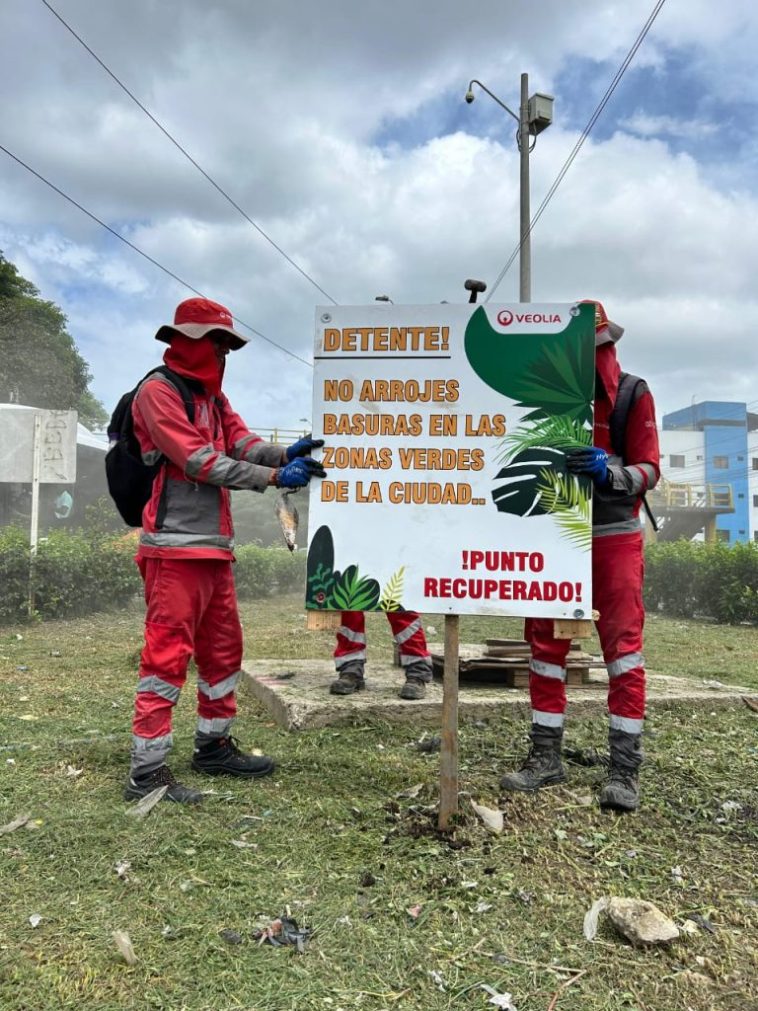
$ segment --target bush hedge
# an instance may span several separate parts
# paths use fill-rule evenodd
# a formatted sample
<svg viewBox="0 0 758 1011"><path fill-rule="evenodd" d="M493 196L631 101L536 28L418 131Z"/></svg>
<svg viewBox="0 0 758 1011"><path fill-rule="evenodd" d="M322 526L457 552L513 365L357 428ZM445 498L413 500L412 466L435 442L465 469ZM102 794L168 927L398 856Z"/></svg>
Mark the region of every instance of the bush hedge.
<svg viewBox="0 0 758 1011"><path fill-rule="evenodd" d="M116 536L88 531L59 530L40 541L34 567L35 604L37 614L44 619L79 615L123 606L141 592L142 584L134 559L137 543L136 532ZM291 554L286 548L263 548L252 544L238 548L234 572L240 599L257 598L295 590L305 583L305 552ZM27 533L16 526L0 528L0 622L8 623L22 620L27 616L29 581L29 541Z"/></svg>
<svg viewBox="0 0 758 1011"><path fill-rule="evenodd" d="M645 602L647 607L672 616L688 618L707 616L721 623L758 622L758 543L739 543L729 546L720 543L678 542L650 544L646 550Z"/></svg>
<svg viewBox="0 0 758 1011"><path fill-rule="evenodd" d="M706 616L723 623L758 622L758 544L723 545L681 541L648 545L646 552L645 602L649 609L673 616L688 618ZM34 576L37 614L45 619L72 616L123 606L141 591L141 581L133 559L136 547L136 532L118 536L60 529L39 543ZM244 545L236 550L235 578L240 599L255 599L302 588L305 577L305 552L291 553L285 548ZM0 528L0 622L14 622L26 618L29 574L29 536L18 527Z"/></svg>

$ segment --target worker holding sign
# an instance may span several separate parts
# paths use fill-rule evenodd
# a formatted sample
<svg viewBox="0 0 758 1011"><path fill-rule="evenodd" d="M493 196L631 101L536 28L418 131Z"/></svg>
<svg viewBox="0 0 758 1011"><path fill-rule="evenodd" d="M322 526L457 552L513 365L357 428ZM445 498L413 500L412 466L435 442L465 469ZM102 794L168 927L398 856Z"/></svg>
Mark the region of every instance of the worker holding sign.
<svg viewBox="0 0 758 1011"><path fill-rule="evenodd" d="M399 654L401 665L405 674L405 681L399 692L400 699L417 700L425 697L426 685L432 678L432 665L420 616L415 611L387 611L386 613ZM348 695L365 688L366 641L364 612L360 611L343 611L341 617L342 623L337 631L337 640L334 656L338 677L330 686L330 693L337 695Z"/></svg>
<svg viewBox="0 0 758 1011"><path fill-rule="evenodd" d="M645 711L645 668L642 654L644 613L642 591L644 566L643 539L639 515L645 492L654 487L659 478L659 450L653 399L644 381L621 372L614 349L624 330L609 320L602 305L595 302L595 359L596 373L594 445L567 454L568 471L590 477L594 483L593 508L592 571L594 604L599 613L597 628L609 677L608 695L610 763L609 778L600 795L600 806L627 812L636 809L639 803L638 771L642 761L641 736ZM532 710L531 749L519 772L506 774L499 783L506 790L532 791L565 780L561 751L566 701L566 658L571 640L555 638L550 619L527 619L525 634L531 645L530 690Z"/></svg>

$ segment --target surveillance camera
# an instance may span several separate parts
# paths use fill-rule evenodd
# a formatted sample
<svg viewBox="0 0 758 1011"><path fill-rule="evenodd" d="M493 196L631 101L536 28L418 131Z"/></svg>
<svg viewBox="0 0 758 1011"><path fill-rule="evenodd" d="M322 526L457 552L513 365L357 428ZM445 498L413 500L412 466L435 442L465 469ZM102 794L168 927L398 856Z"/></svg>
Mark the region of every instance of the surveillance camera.
<svg viewBox="0 0 758 1011"><path fill-rule="evenodd" d="M475 96L472 90L468 90L465 95L465 101L469 104L473 103Z"/></svg>

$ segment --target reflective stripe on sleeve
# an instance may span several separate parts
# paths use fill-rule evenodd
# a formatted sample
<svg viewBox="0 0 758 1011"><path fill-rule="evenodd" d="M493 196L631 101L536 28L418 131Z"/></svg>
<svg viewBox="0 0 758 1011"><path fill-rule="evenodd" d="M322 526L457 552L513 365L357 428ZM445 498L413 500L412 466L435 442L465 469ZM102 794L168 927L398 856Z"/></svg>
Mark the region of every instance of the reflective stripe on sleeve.
<svg viewBox="0 0 758 1011"><path fill-rule="evenodd" d="M335 667L338 671L343 666L357 660L366 660L366 649L362 650L354 651L346 655L334 658L335 660Z"/></svg>
<svg viewBox="0 0 758 1011"><path fill-rule="evenodd" d="M193 452L187 460L185 467L185 473L192 478L197 477L208 458L218 452L210 443Z"/></svg>
<svg viewBox="0 0 758 1011"><path fill-rule="evenodd" d="M133 753L152 752L166 752L171 749L173 742L172 734L162 736L153 738L143 738L133 734L132 743L132 747Z"/></svg>

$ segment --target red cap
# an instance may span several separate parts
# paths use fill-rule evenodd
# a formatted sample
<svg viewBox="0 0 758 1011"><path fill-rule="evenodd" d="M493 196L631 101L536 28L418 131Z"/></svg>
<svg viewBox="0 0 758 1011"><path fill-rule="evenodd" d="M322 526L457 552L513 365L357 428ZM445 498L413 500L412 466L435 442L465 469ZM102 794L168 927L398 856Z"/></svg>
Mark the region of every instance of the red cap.
<svg viewBox="0 0 758 1011"><path fill-rule="evenodd" d="M193 339L199 339L214 331L222 331L230 336L230 347L235 350L240 348L250 340L233 329L233 314L224 306L206 298L196 297L184 301L177 306L174 317L174 325L163 325L156 334L156 339L170 343L173 332L178 332Z"/></svg>

